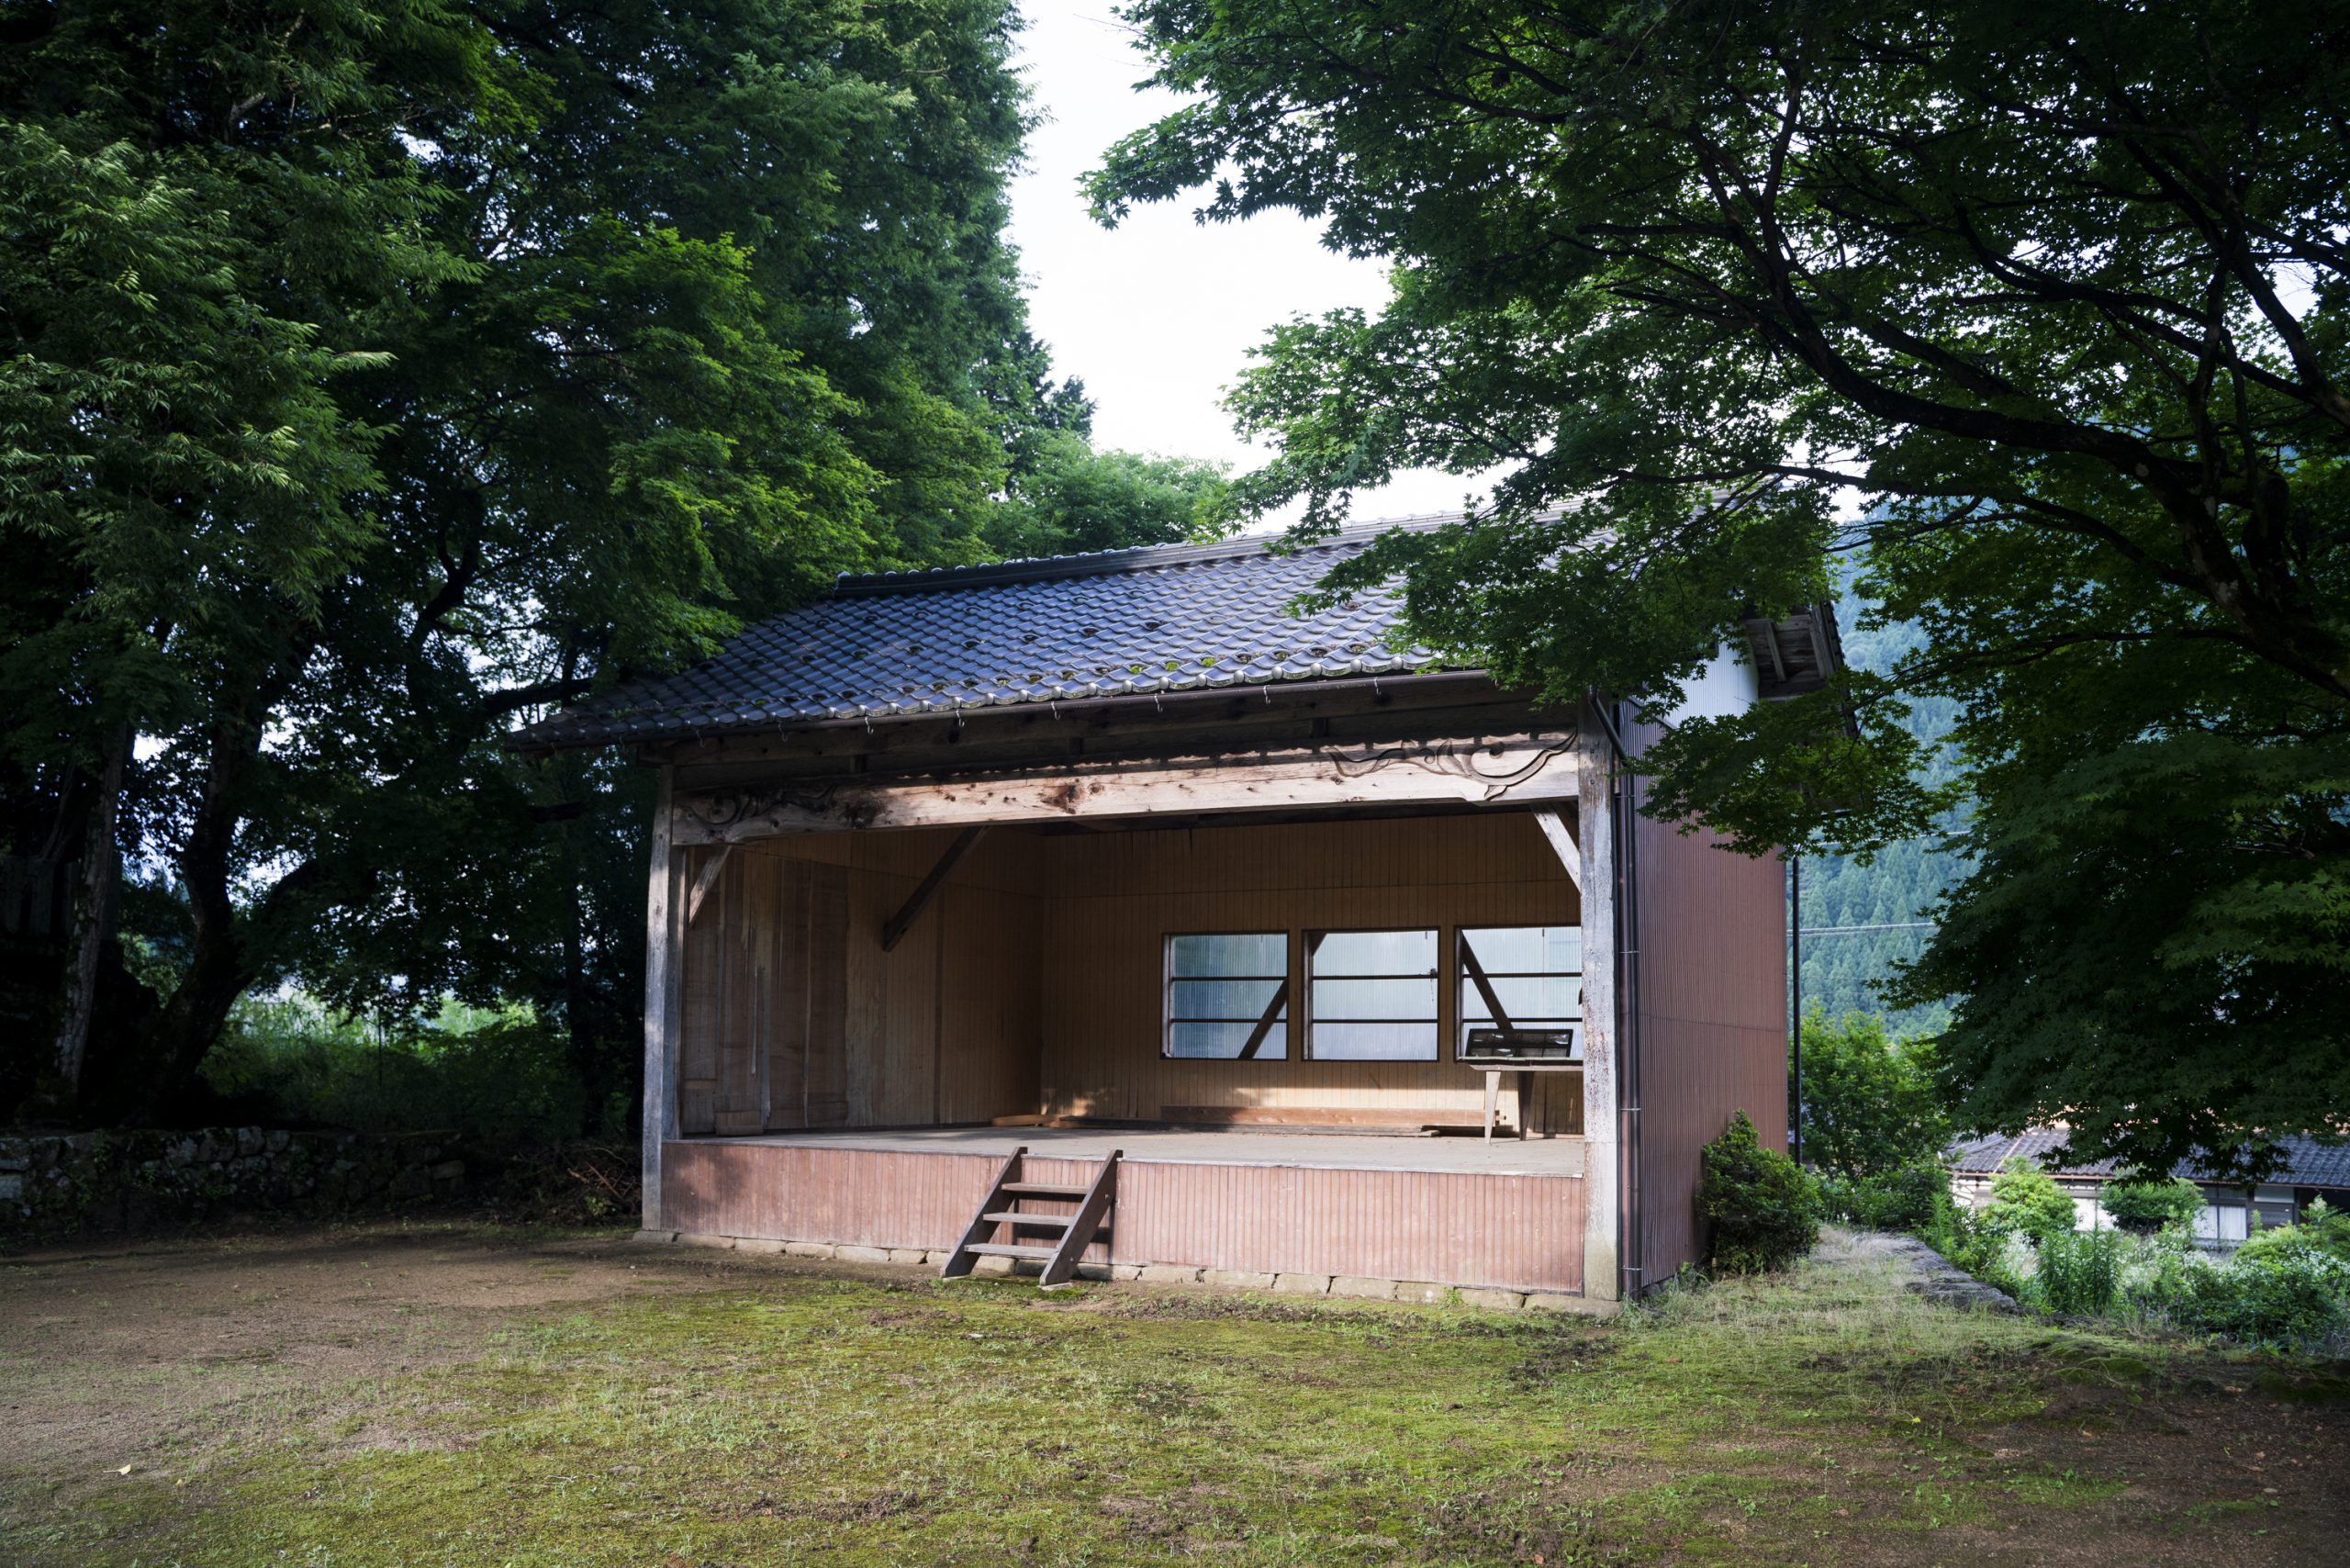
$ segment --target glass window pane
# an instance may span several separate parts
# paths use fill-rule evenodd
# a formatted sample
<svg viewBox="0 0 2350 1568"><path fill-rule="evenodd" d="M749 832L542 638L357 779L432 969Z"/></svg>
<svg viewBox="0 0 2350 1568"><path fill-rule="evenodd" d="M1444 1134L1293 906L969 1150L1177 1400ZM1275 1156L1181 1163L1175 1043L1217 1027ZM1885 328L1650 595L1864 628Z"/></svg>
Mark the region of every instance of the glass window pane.
<svg viewBox="0 0 2350 1568"><path fill-rule="evenodd" d="M1577 976L1489 978L1487 984L1501 1003L1503 1013L1514 1025L1538 1018L1573 1018L1580 1015L1580 980ZM1460 988L1461 1017L1489 1020L1493 1015L1483 988L1464 976Z"/></svg>
<svg viewBox="0 0 2350 1568"><path fill-rule="evenodd" d="M1438 1039L1436 1026L1429 1023L1315 1022L1311 1028L1310 1056L1319 1060L1437 1060Z"/></svg>
<svg viewBox="0 0 2350 1568"><path fill-rule="evenodd" d="M1581 965L1579 925L1463 929L1461 942L1488 973L1506 972L1555 974L1578 972Z"/></svg>
<svg viewBox="0 0 2350 1568"><path fill-rule="evenodd" d="M1432 930L1415 931L1322 933L1309 939L1312 975L1434 975L1437 969L1438 934Z"/></svg>
<svg viewBox="0 0 2350 1568"><path fill-rule="evenodd" d="M1254 1028L1254 1023L1200 1023L1178 1022L1169 1027L1169 1055L1175 1058L1237 1059ZM1286 1057L1286 1027L1278 1022L1266 1034L1250 1060L1281 1059Z"/></svg>
<svg viewBox="0 0 2350 1568"><path fill-rule="evenodd" d="M1170 984L1169 1017L1181 1020L1245 1020L1252 1023L1262 1015L1284 982L1271 980L1178 980Z"/></svg>
<svg viewBox="0 0 2350 1568"><path fill-rule="evenodd" d="M1438 989L1434 978L1394 980L1318 980L1314 982L1312 1010L1315 1020L1414 1020L1434 1022L1438 1014Z"/></svg>
<svg viewBox="0 0 2350 1568"><path fill-rule="evenodd" d="M1261 934L1176 935L1169 938L1170 974L1180 977L1282 977L1288 973L1286 933Z"/></svg>

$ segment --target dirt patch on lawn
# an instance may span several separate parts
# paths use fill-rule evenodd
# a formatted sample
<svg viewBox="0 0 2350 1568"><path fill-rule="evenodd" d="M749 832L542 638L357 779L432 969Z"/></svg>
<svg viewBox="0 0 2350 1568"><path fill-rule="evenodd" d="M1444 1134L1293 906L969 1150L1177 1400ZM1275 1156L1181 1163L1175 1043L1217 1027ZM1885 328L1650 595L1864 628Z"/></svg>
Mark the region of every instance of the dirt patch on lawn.
<svg viewBox="0 0 2350 1568"><path fill-rule="evenodd" d="M0 1475L152 1465L189 1436L283 1418L291 1401L324 1390L477 1357L518 1316L622 1301L637 1295L740 1285L747 1268L728 1253L634 1245L624 1232L585 1238L389 1223L382 1226L30 1254L0 1265ZM363 1445L392 1440L375 1428L355 1437Z"/></svg>

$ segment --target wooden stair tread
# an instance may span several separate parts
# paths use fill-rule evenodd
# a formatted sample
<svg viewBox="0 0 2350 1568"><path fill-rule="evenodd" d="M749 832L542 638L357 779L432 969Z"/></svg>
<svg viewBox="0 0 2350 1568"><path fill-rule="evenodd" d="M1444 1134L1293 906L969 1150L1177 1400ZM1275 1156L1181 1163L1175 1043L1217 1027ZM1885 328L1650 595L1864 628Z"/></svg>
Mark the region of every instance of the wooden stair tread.
<svg viewBox="0 0 2350 1568"><path fill-rule="evenodd" d="M1082 1186L1020 1181L1025 1147L1014 1150L1000 1169L971 1221L942 1267L941 1279L968 1278L979 1259L995 1257L1042 1262L1041 1287L1049 1291L1069 1283L1084 1251L1102 1238L1114 1206L1116 1176L1123 1151L1113 1150L1102 1162L1090 1184ZM1021 1204L1029 1197L1076 1204L1075 1212L1065 1215L1023 1212ZM987 1240L1001 1226L1008 1236L1017 1237L1022 1230L1060 1233L1047 1244Z"/></svg>

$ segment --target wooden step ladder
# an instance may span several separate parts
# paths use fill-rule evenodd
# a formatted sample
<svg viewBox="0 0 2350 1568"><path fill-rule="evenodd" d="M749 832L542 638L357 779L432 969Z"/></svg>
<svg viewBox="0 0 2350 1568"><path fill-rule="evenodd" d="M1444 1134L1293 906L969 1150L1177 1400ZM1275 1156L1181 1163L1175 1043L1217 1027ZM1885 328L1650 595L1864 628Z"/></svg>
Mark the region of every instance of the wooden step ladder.
<svg viewBox="0 0 2350 1568"><path fill-rule="evenodd" d="M995 1256L1044 1262L1040 1285L1048 1290L1069 1283L1084 1250L1095 1239L1115 1202L1115 1179L1123 1151L1112 1150L1089 1186L1079 1186L1024 1181L1024 1145L1008 1158L942 1270L942 1280L970 1276L979 1257ZM1074 1214L1048 1214L1025 1211L1023 1203L1038 1202L1077 1204ZM1024 1243L1019 1238L1021 1231L1058 1234L1045 1244ZM993 1239L1001 1226L1005 1239Z"/></svg>

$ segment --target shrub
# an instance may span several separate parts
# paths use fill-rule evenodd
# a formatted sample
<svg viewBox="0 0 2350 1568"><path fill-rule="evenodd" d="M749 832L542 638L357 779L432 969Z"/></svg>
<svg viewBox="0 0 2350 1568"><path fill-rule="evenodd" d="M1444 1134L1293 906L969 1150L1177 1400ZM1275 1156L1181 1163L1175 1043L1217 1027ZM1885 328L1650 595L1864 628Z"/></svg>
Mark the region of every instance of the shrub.
<svg viewBox="0 0 2350 1568"><path fill-rule="evenodd" d="M445 1002L436 1015L399 1033L337 1015L306 995L241 1001L201 1070L209 1086L252 1119L341 1126L364 1132L453 1130L463 1137L508 1147L577 1137L588 1110L560 1031L535 1017L527 1006L491 1012Z"/></svg>
<svg viewBox="0 0 2350 1568"><path fill-rule="evenodd" d="M1824 1213L1871 1228L1922 1234L1934 1224L1938 1209L1949 1202L1949 1177L1940 1165L1921 1161L1885 1173L1856 1177L1830 1175L1820 1182Z"/></svg>
<svg viewBox="0 0 2350 1568"><path fill-rule="evenodd" d="M2232 1258L2238 1261L2259 1262L2329 1259L2350 1267L2350 1215L2328 1209L2321 1204L2312 1204L2300 1224L2257 1229L2236 1250Z"/></svg>
<svg viewBox="0 0 2350 1568"><path fill-rule="evenodd" d="M2166 1228L2183 1228L2190 1226L2204 1205L2201 1192L2196 1184L2184 1179L2141 1176L2109 1183L2100 1195L2105 1213L2122 1229L2140 1235L2153 1234Z"/></svg>
<svg viewBox="0 0 2350 1568"><path fill-rule="evenodd" d="M2077 1316L2103 1316L2113 1310L2129 1242L2122 1232L2108 1230L2083 1233L2069 1230L2049 1234L2041 1240L2028 1295L2034 1305L2052 1312Z"/></svg>
<svg viewBox="0 0 2350 1568"><path fill-rule="evenodd" d="M1807 1162L1828 1173L1849 1178L1882 1175L1935 1159L1948 1139L1949 1126L1935 1089L1933 1043L1924 1038L1891 1036L1877 1015L1854 1011L1831 1023L1822 1012L1808 1012L1802 1024L1801 1151Z"/></svg>
<svg viewBox="0 0 2350 1568"><path fill-rule="evenodd" d="M2187 1326L2253 1342L2284 1346L2350 1332L2350 1308L2344 1298L2350 1294L2350 1266L2319 1252L2244 1259L2240 1252L2225 1264L2199 1273L2177 1317Z"/></svg>
<svg viewBox="0 0 2350 1568"><path fill-rule="evenodd" d="M1697 1205L1708 1230L1708 1266L1718 1273L1754 1273L1784 1269L1806 1255L1818 1239L1818 1192L1815 1180L1784 1154L1762 1148L1751 1119L1740 1110L1719 1137L1705 1148Z"/></svg>
<svg viewBox="0 0 2350 1568"><path fill-rule="evenodd" d="M2038 1245L2052 1235L2072 1232L2076 1226L2076 1213L2072 1201L2051 1177L2031 1166L2021 1156L2011 1157L1993 1178L1990 1199L1982 1211L1979 1224L2000 1233L2024 1235Z"/></svg>

